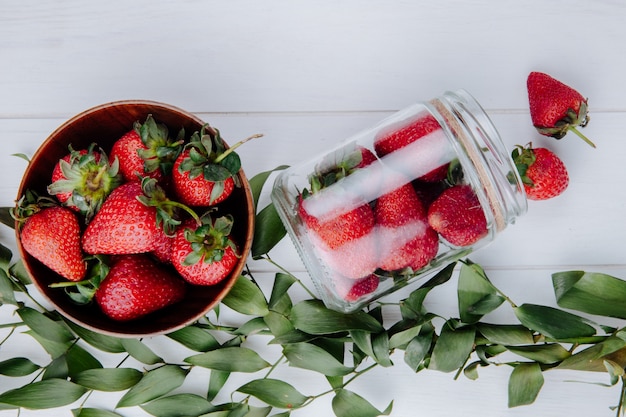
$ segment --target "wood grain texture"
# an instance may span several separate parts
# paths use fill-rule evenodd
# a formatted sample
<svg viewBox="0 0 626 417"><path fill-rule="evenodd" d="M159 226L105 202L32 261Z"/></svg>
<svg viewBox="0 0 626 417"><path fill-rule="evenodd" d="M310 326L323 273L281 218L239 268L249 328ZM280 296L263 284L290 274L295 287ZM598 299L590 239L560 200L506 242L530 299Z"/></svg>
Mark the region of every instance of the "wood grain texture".
<svg viewBox="0 0 626 417"><path fill-rule="evenodd" d="M527 302L555 305L549 274L574 268L603 272L626 278L624 249L626 193L620 184L625 172L626 85L623 81L626 3L616 0L442 1L362 0L299 2L281 0L185 1L111 0L104 3L40 0L0 1L0 206L13 205L26 163L11 153L32 155L49 134L70 117L90 107L119 99L148 99L168 103L191 112L219 129L230 144L257 132L266 135L239 149L247 177L282 164L294 164L306 160L413 102L429 100L447 90L468 89L486 109L508 147L529 142L551 148L567 163L572 181L565 194L548 202L530 202L528 212L487 247L472 255L473 260L484 265L495 284L518 303ZM512 416L614 416L609 407L618 404L619 389L568 381L608 383L608 376L563 372L546 373L546 383L535 405L507 409L506 386L510 369L501 366L481 370L478 382L430 371L414 375L396 354L393 368L381 368L359 379L351 388L382 409L394 399L393 416L429 415ZM599 147L594 151L572 134L559 141L539 136L530 123L525 81L531 70L547 71L589 97L591 121L585 132ZM457 316L455 287L453 282L430 295L428 309L445 317ZM324 391L328 383L291 367L277 373L308 395ZM18 355L46 360L46 356L28 335L2 346L0 360ZM271 256L307 281L307 276L292 244L285 238ZM294 417L332 415L329 397L293 413ZM271 286L274 269L265 262L249 263L258 280ZM122 394L98 393L89 398L90 405L112 408ZM160 354L175 353L179 346L157 337L147 342ZM205 393L208 372L195 368L190 388ZM270 359L279 357L280 352L257 338L255 347ZM503 323L515 320L512 312L500 309L488 319ZM13 249L14 232L0 225L0 241ZM138 408L117 410L126 417L148 416ZM0 322L13 321L12 309L0 306ZM23 410L20 417L43 417L50 413ZM394 301L408 294L406 288L389 299ZM233 379L226 388L236 389L241 380ZM16 415L12 411L0 411L0 417ZM12 387L28 381L14 378ZM260 203L270 201L266 190ZM109 358L113 367L120 358Z"/></svg>

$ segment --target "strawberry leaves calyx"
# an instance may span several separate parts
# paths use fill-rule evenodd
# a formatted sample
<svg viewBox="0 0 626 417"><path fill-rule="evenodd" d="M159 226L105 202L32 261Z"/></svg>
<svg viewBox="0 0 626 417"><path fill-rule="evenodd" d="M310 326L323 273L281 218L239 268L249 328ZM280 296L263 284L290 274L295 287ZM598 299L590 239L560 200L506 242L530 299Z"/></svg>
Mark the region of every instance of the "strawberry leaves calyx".
<svg viewBox="0 0 626 417"><path fill-rule="evenodd" d="M105 279L108 274L110 269L108 257L103 255L95 255L84 258L88 265L88 273L86 279L79 281L66 281L53 283L48 286L51 288L63 288L70 299L75 303L81 305L85 305L91 302L100 286L101 282Z"/></svg>
<svg viewBox="0 0 626 417"><path fill-rule="evenodd" d="M150 173L160 169L165 175L169 175L176 159L183 148L185 129L181 129L176 139L172 141L169 135L169 131L166 125L157 123L151 115L148 115L144 123L136 122L133 127L141 139L146 148L138 150L138 154L144 161L144 172Z"/></svg>
<svg viewBox="0 0 626 417"><path fill-rule="evenodd" d="M184 159L180 165L180 171L189 172L189 178L193 179L202 175L208 181L216 183L222 182L231 177L236 180L236 175L241 168L241 161L239 156L234 150L249 140L263 136L259 134L253 135L229 147L225 143L222 138L218 129L212 129L215 133L209 132L209 125L205 124L200 131L193 132L189 142L186 146L189 152L189 156Z"/></svg>
<svg viewBox="0 0 626 417"><path fill-rule="evenodd" d="M181 224L178 213L182 210L188 213L197 223L201 222L199 216L189 207L179 202L169 199L165 191L158 183L156 179L144 176L141 180L142 191L143 193L136 198L147 207L152 207L156 208L156 222L158 227L162 228L165 234L170 237L174 235L177 227Z"/></svg>
<svg viewBox="0 0 626 417"><path fill-rule="evenodd" d="M64 206L77 208L85 217L87 222L98 212L104 201L113 190L122 183L122 177L119 171L119 162L117 158L110 162L105 152L92 143L86 151L76 151L70 144L68 159L60 159L58 164L62 174L62 178L55 181L47 187L48 194L55 195L70 193L69 199L64 202Z"/></svg>
<svg viewBox="0 0 626 417"><path fill-rule="evenodd" d="M536 160L536 156L531 143L530 143L525 147L521 145L517 145L512 152L511 156L518 171L523 183L529 186L533 186L534 182L526 174L528 169Z"/></svg>
<svg viewBox="0 0 626 417"><path fill-rule="evenodd" d="M43 196L39 196L37 192L29 189L25 191L24 195L17 201L16 206L11 209L9 213L15 219L21 227L27 219L45 208L59 206L59 205L54 199Z"/></svg>
<svg viewBox="0 0 626 417"><path fill-rule="evenodd" d="M190 228L186 228L184 232L185 239L190 243L192 250L186 257L183 262L184 265L193 265L201 261L205 263L220 262L224 256L226 250L229 246L235 254L237 251L236 246L230 237L231 232L234 220L231 215L226 215L213 219L210 215L210 210L201 217L201 224L194 229Z"/></svg>

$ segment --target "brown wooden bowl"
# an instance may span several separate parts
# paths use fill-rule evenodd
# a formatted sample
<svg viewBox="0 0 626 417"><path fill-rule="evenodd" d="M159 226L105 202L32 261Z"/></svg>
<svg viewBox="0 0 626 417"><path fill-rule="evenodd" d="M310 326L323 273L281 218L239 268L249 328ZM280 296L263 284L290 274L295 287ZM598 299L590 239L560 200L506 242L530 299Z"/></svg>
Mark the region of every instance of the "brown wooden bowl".
<svg viewBox="0 0 626 417"><path fill-rule="evenodd" d="M254 210L251 192L245 173L241 169L238 175L241 185L219 207L219 213L230 213L234 216L233 237L241 252L241 259L228 277L214 286L189 286L186 297L183 301L139 319L126 322L114 321L103 314L95 303L88 305L76 305L61 288L49 288L50 284L63 281L61 277L28 254L21 246L18 227L16 223L16 236L19 252L35 286L60 314L79 325L93 331L119 337L142 337L168 333L192 323L205 315L225 297L242 271L251 247L254 230ZM194 115L176 107L152 101L128 100L103 104L87 110L73 117L59 127L48 137L34 154L21 182L18 193L18 199L29 189L37 191L41 195L46 195L46 188L50 181L52 171L58 160L67 154L69 144L75 149L85 148L95 141L105 152L109 152L115 140L131 129L135 121L143 122L150 113L157 122L167 125L174 138L180 129L184 127L187 137L206 123Z"/></svg>

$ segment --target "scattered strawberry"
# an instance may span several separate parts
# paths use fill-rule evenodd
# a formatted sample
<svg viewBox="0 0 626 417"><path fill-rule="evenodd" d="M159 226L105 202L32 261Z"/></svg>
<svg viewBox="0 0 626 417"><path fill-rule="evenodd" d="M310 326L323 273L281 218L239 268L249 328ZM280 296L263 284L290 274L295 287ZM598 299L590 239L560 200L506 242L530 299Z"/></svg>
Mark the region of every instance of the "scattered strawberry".
<svg viewBox="0 0 626 417"><path fill-rule="evenodd" d="M122 178L118 173L118 163L114 160L111 164L103 150L95 150L95 143L87 149L75 150L70 147L70 153L61 159L54 167L51 179L51 183L48 187L48 193L54 196L64 205L78 211L84 215L87 221L91 219L114 188L121 184Z"/></svg>
<svg viewBox="0 0 626 417"><path fill-rule="evenodd" d="M107 276L101 283L99 288L95 293L95 299L105 315L115 320L122 321L137 319L155 311L183 300L186 288L185 283L173 273L157 264L146 255L125 255L120 257L113 263Z"/></svg>
<svg viewBox="0 0 626 417"><path fill-rule="evenodd" d="M339 296L349 302L354 302L367 295L372 293L378 289L380 278L373 274L357 280L338 277L335 280L335 289Z"/></svg>
<svg viewBox="0 0 626 417"><path fill-rule="evenodd" d="M483 237L488 233L486 218L481 205L471 186L467 185L456 185L447 189L433 202L428 211L428 221L432 228L451 244L457 246L468 246L473 244Z"/></svg>
<svg viewBox="0 0 626 417"><path fill-rule="evenodd" d="M136 122L131 130L126 133L114 143L110 153L110 160L118 159L120 172L126 181L140 181L140 178L148 176L161 181L165 176L170 174L174 162L180 153L182 145L181 138L173 142L170 138L167 126L157 123L150 114L143 124Z"/></svg>
<svg viewBox="0 0 626 417"><path fill-rule="evenodd" d="M551 151L545 148L533 148L530 143L526 148L519 146L512 152L512 156L521 177L528 198L532 200L546 200L557 196L564 192L569 183L569 176L565 165L559 157Z"/></svg>
<svg viewBox="0 0 626 417"><path fill-rule="evenodd" d="M43 204L34 195L29 193L25 198L21 199L17 208L14 212L14 216L20 223L19 235L21 244L26 252L63 277L72 281L79 281L86 275L86 266L80 244L80 227L78 218L72 210L58 206L52 206L47 203Z"/></svg>
<svg viewBox="0 0 626 417"><path fill-rule="evenodd" d="M232 215L224 216L212 219L208 212L200 218L200 225L196 219L189 219L179 227L172 243L171 256L171 263L185 280L192 284L199 285L214 285L221 281L228 276L239 260L238 248L230 235L233 223Z"/></svg>
<svg viewBox="0 0 626 417"><path fill-rule="evenodd" d="M188 144L175 161L172 172L174 190L178 198L182 203L192 206L213 206L225 200L239 184L236 176L241 167L241 161L234 149L251 139L259 137L262 135L254 135L237 143L228 149L220 135L219 130L215 129L215 134L208 131L205 125L200 132L194 132Z"/></svg>
<svg viewBox="0 0 626 417"><path fill-rule="evenodd" d="M595 149L595 144L579 131L575 126L585 127L589 121L587 99L574 89L544 73L538 72L531 72L527 79L527 86L531 118L534 126L540 134L560 139L564 137L568 131L572 131Z"/></svg>
<svg viewBox="0 0 626 417"><path fill-rule="evenodd" d="M411 183L408 183L378 198L375 207L375 215L377 228L379 251L379 267L384 270L395 271L410 268L415 271L425 266L436 256L438 249L438 235L428 224L426 212Z"/></svg>
<svg viewBox="0 0 626 417"><path fill-rule="evenodd" d="M157 207L147 206L139 198L145 196L142 184L135 182L129 182L120 186L113 191L100 210L86 228L82 238L82 243L84 251L90 254L126 254L150 252L157 248L162 229L157 222Z"/></svg>

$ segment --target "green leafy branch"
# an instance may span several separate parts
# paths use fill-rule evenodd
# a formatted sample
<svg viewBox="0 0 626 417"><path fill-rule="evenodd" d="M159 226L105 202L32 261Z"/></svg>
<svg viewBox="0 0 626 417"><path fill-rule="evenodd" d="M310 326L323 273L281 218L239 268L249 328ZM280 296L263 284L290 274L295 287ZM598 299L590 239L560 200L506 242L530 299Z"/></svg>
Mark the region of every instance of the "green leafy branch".
<svg viewBox="0 0 626 417"><path fill-rule="evenodd" d="M139 407L149 414L159 417L190 415L208 417L265 416L286 417L322 397L331 396L333 413L338 417L391 415L393 400L381 411L349 387L352 382L374 368L395 366L393 360L401 355L405 365L415 372L431 370L477 379L481 367L494 366L510 368L508 403L510 408L533 403L544 384L544 372L561 369L607 373L609 386L624 382L626 359L626 328L598 324L579 314L626 320L626 281L605 274L571 271L557 273L551 276L558 308L533 304L517 304L492 284L482 267L468 260L449 265L398 303L374 303L366 310L347 315L326 308L299 279L274 261L268 253L286 234L272 204L258 211L252 258L270 263L276 270L271 291L266 295L249 269L240 277L219 308L194 324L163 336L193 352L182 357L164 358L156 354L143 339L121 339L92 332L65 320L56 312L47 310L28 294L29 281L20 260L11 263L12 253L0 244L0 295L3 308L13 308L19 320L0 325L9 330L0 346L20 332L32 337L47 353L51 360L43 365L21 356L0 361L0 378L30 377L30 383L0 393L0 410L49 409L79 403L72 411L75 417L116 417L125 407ZM458 317L447 318L427 310L427 299L432 290L448 282L457 276ZM282 365L324 376L329 388L316 394L303 393L287 381L273 377ZM94 391L121 392L121 399L109 410L89 407L89 397ZM183 385L196 367L210 371L204 393L188 392ZM488 323L487 316L498 308L511 308L518 322L508 325ZM249 346L259 338L280 351L280 358L271 362ZM232 374L249 376L244 383L228 394L229 401L218 400ZM271 170L250 179L256 205ZM223 324L221 310L227 308L241 315L241 323ZM290 294L295 283L305 289L312 297L295 303ZM115 367L104 367L101 360L105 355L123 355ZM615 413L622 414L624 388ZM132 357L140 366L127 365ZM399 317L397 321L386 325L390 317Z"/></svg>

